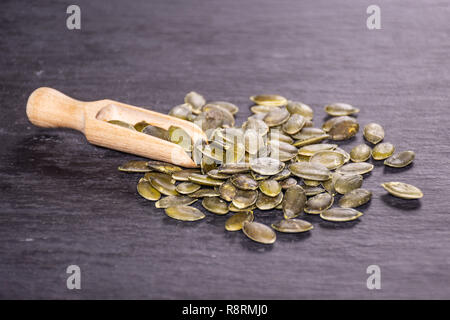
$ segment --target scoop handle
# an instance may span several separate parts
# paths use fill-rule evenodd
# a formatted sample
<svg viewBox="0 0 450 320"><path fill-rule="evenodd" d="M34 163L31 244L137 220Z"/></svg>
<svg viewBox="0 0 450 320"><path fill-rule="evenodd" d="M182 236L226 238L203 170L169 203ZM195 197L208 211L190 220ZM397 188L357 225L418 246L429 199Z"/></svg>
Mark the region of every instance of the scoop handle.
<svg viewBox="0 0 450 320"><path fill-rule="evenodd" d="M27 102L26 112L29 120L33 124L41 127L52 128L62 127L67 128L72 128L83 132L85 117L85 110L84 106L86 103L69 97L54 89L46 87L41 87L32 92Z"/></svg>

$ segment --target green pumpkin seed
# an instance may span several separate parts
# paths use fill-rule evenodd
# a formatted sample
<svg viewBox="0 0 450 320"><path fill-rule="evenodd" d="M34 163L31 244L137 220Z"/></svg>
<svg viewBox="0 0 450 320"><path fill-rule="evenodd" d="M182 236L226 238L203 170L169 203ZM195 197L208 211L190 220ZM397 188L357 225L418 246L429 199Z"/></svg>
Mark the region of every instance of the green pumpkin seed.
<svg viewBox="0 0 450 320"><path fill-rule="evenodd" d="M312 138L317 137L324 135L326 135L326 132L323 130L319 128L311 127L303 127L299 132L293 135L292 136L293 139L300 140L304 140Z"/></svg>
<svg viewBox="0 0 450 320"><path fill-rule="evenodd" d="M254 220L254 216L252 211L241 211L243 212L238 212L226 220L225 225L225 229L228 231L238 231L242 229L245 222L251 222Z"/></svg>
<svg viewBox="0 0 450 320"><path fill-rule="evenodd" d="M256 205L254 204L248 207L244 208L240 208L236 207L233 203L230 203L229 206L229 211L234 212L243 212L252 211L256 209Z"/></svg>
<svg viewBox="0 0 450 320"><path fill-rule="evenodd" d="M363 178L362 175L356 174L346 174L337 178L335 184L334 182L334 187L337 192L341 194L346 194L351 191L355 189L357 189L361 187L363 182Z"/></svg>
<svg viewBox="0 0 450 320"><path fill-rule="evenodd" d="M135 130L141 132L142 132L142 131L146 126L151 125L145 121L141 121L137 123L134 126Z"/></svg>
<svg viewBox="0 0 450 320"><path fill-rule="evenodd" d="M323 181L327 180L331 178L331 172L324 166L316 163L302 162L296 162L298 163L293 163L289 165L289 169L293 175L304 179L318 181Z"/></svg>
<svg viewBox="0 0 450 320"><path fill-rule="evenodd" d="M281 181L280 182L280 186L281 186L283 190L288 189L288 188L297 184L297 180L294 178L290 177L290 178L285 179Z"/></svg>
<svg viewBox="0 0 450 320"><path fill-rule="evenodd" d="M255 105L250 108L250 109L252 113L257 114L266 114L271 111L274 107L261 105Z"/></svg>
<svg viewBox="0 0 450 320"><path fill-rule="evenodd" d="M155 207L158 208L166 208L181 205L189 205L197 201L198 200L187 196L166 196L168 197L161 198L159 201L155 202Z"/></svg>
<svg viewBox="0 0 450 320"><path fill-rule="evenodd" d="M286 133L290 135L292 135L298 133L303 127L306 121L306 120L302 115L298 114L292 114L289 118L282 126L282 130Z"/></svg>
<svg viewBox="0 0 450 320"><path fill-rule="evenodd" d="M151 178L157 178L165 181L165 183L170 184L175 184L176 180L172 178L172 176L168 174L159 172L147 172L149 173L145 173L144 178L145 179L149 181L150 181Z"/></svg>
<svg viewBox="0 0 450 320"><path fill-rule="evenodd" d="M274 231L269 227L263 224L256 222L245 222L242 229L243 233L249 238L254 241L264 244L273 244L276 240L276 235Z"/></svg>
<svg viewBox="0 0 450 320"><path fill-rule="evenodd" d="M336 180L341 176L341 174L336 172L333 172L331 178L325 181L322 181L321 183L323 187L327 192L333 196L336 195L335 184Z"/></svg>
<svg viewBox="0 0 450 320"><path fill-rule="evenodd" d="M301 155L310 157L319 151L332 150L336 149L337 145L335 144L313 144L305 146L301 147L298 151L298 154Z"/></svg>
<svg viewBox="0 0 450 320"><path fill-rule="evenodd" d="M219 169L214 169L207 171L206 175L207 174L210 177L214 179L225 180L229 178L230 176L231 175L221 173L217 170Z"/></svg>
<svg viewBox="0 0 450 320"><path fill-rule="evenodd" d="M165 209L165 213L170 217L178 220L185 221L196 221L205 218L205 216L201 211L196 208L185 205L177 205L179 206L175 206L169 207Z"/></svg>
<svg viewBox="0 0 450 320"><path fill-rule="evenodd" d="M267 125L269 127L273 127L281 125L286 122L287 122L290 117L290 113L284 108L278 108L280 109L275 109L271 111L264 117L264 121Z"/></svg>
<svg viewBox="0 0 450 320"><path fill-rule="evenodd" d="M285 165L284 163L276 159L271 158L267 157L261 157L263 158L258 158L251 162L250 165L251 170L262 175L274 175L280 172L284 169Z"/></svg>
<svg viewBox="0 0 450 320"><path fill-rule="evenodd" d="M150 135L163 140L169 140L169 131L155 126L149 125L142 129L142 133L146 133L144 134Z"/></svg>
<svg viewBox="0 0 450 320"><path fill-rule="evenodd" d="M352 149L350 153L350 157L353 162L362 162L367 160L370 158L372 151L370 147L365 144L361 144L356 146Z"/></svg>
<svg viewBox="0 0 450 320"><path fill-rule="evenodd" d="M373 149L372 152L372 156L374 160L383 160L388 158L394 153L395 149L394 145L388 142L378 143Z"/></svg>
<svg viewBox="0 0 450 320"><path fill-rule="evenodd" d="M201 108L206 104L206 102L205 98L201 95L195 92L190 92L185 96L184 100L187 104L191 105L193 113L199 114L201 112Z"/></svg>
<svg viewBox="0 0 450 320"><path fill-rule="evenodd" d="M405 199L419 199L423 197L423 195L422 191L418 188L412 185L401 182L389 182L381 184L382 187L391 194L397 197Z"/></svg>
<svg viewBox="0 0 450 320"><path fill-rule="evenodd" d="M297 147L301 147L309 145L315 144L329 138L329 136L328 134L324 134L322 135L313 137L301 140L298 140L293 143L293 145Z"/></svg>
<svg viewBox="0 0 450 320"><path fill-rule="evenodd" d="M251 175L247 174L236 174L231 177L230 180L231 183L238 188L244 190L256 190L258 187L258 182L253 179Z"/></svg>
<svg viewBox="0 0 450 320"><path fill-rule="evenodd" d="M239 110L239 108L234 104L229 102L223 101L212 101L205 105L204 108L207 107L209 106L207 105L216 105L221 107L225 109L233 115L237 113Z"/></svg>
<svg viewBox="0 0 450 320"><path fill-rule="evenodd" d="M299 233L308 231L313 229L314 228L312 224L304 220L298 219L283 219L271 225L273 229L280 232L287 233Z"/></svg>
<svg viewBox="0 0 450 320"><path fill-rule="evenodd" d="M270 197L274 197L281 193L282 188L280 184L276 180L272 179L266 179L268 180L264 180L259 183L259 190L264 194Z"/></svg>
<svg viewBox="0 0 450 320"><path fill-rule="evenodd" d="M303 179L303 183L307 186L314 187L318 186L322 183L319 181L313 180Z"/></svg>
<svg viewBox="0 0 450 320"><path fill-rule="evenodd" d="M271 197L266 195L262 193L259 193L258 196L256 203L255 203L257 208L261 210L269 210L273 209L282 203L283 197L283 193L280 192L279 194L274 197Z"/></svg>
<svg viewBox="0 0 450 320"><path fill-rule="evenodd" d="M227 174L231 174L242 173L250 171L250 164L248 163L224 163L218 168L218 172L220 173Z"/></svg>
<svg viewBox="0 0 450 320"><path fill-rule="evenodd" d="M412 151L402 151L404 152L397 153L390 157L384 161L384 164L391 167L400 168L405 167L411 163L415 158L415 153Z"/></svg>
<svg viewBox="0 0 450 320"><path fill-rule="evenodd" d="M221 215L227 214L229 212L228 205L226 202L218 197L207 197L202 200L202 206L209 211L216 214Z"/></svg>
<svg viewBox="0 0 450 320"><path fill-rule="evenodd" d="M235 124L235 120L232 114L225 108L219 105L212 104L208 104L202 107L203 111L201 115L205 115L205 119L204 120L208 121L212 114L217 119L215 120L220 120L220 126L225 127L233 127Z"/></svg>
<svg viewBox="0 0 450 320"><path fill-rule="evenodd" d="M170 126L168 130L168 141L169 141L176 144L180 146L187 152L191 152L192 150L192 141L190 135L183 129L179 127L175 126Z"/></svg>
<svg viewBox="0 0 450 320"><path fill-rule="evenodd" d="M335 222L345 222L354 220L358 218L364 214L352 208L331 208L320 213L320 217L325 220Z"/></svg>
<svg viewBox="0 0 450 320"><path fill-rule="evenodd" d="M151 168L147 166L147 161L142 161L132 160L125 163L118 167L119 172L120 171L127 172L137 172L141 173L150 172L153 170Z"/></svg>
<svg viewBox="0 0 450 320"><path fill-rule="evenodd" d="M264 141L261 135L258 134L256 130L252 129L250 129L245 131L244 135L244 139L245 151L252 155L255 155L264 145Z"/></svg>
<svg viewBox="0 0 450 320"><path fill-rule="evenodd" d="M235 197L237 192L237 188L229 181L225 181L219 188L219 193L221 198L227 201L232 201L234 197Z"/></svg>
<svg viewBox="0 0 450 320"><path fill-rule="evenodd" d="M155 201L159 200L161 196L160 192L155 189L150 183L149 181L143 178L141 178L138 183L137 186L137 190L139 194L140 195L144 198L148 200Z"/></svg>
<svg viewBox="0 0 450 320"><path fill-rule="evenodd" d="M328 170L333 170L345 164L345 158L343 154L335 151L325 150L317 152L310 157L310 163L316 163L325 166Z"/></svg>
<svg viewBox="0 0 450 320"><path fill-rule="evenodd" d="M372 192L368 190L360 188L351 191L345 194L339 201L339 203L340 207L345 208L352 208L360 206L366 203L370 200L372 196Z"/></svg>
<svg viewBox="0 0 450 320"><path fill-rule="evenodd" d="M268 139L269 141L274 140L276 140L288 143L288 144L292 144L294 140L289 136L282 133L278 131L274 130L275 131L270 131L268 135Z"/></svg>
<svg viewBox="0 0 450 320"><path fill-rule="evenodd" d="M325 191L326 190L319 186L308 186L306 185L301 187L304 189L306 196L311 197L309 196L314 196L320 193L325 192Z"/></svg>
<svg viewBox="0 0 450 320"><path fill-rule="evenodd" d="M359 174L361 175L369 172L373 170L374 166L374 165L364 162L359 162L355 163L350 163L343 166L337 169L336 172L340 173L341 174Z"/></svg>
<svg viewBox="0 0 450 320"><path fill-rule="evenodd" d="M283 202L282 207L285 219L291 219L297 217L304 209L307 200L305 192L302 187L298 185L295 185L288 188L285 193Z"/></svg>
<svg viewBox="0 0 450 320"><path fill-rule="evenodd" d="M188 177L189 181L193 182L194 183L206 186L220 186L223 182L222 180L214 179L206 175L197 174L193 173L195 174L192 174Z"/></svg>
<svg viewBox="0 0 450 320"><path fill-rule="evenodd" d="M349 104L343 103L334 103L326 106L325 107L325 112L332 116L346 116L357 113L361 110L358 109Z"/></svg>
<svg viewBox="0 0 450 320"><path fill-rule="evenodd" d="M158 161L148 161L146 165L156 171L163 173L170 174L170 175L174 173L175 172L180 171L183 169L182 168L172 164L164 162Z"/></svg>
<svg viewBox="0 0 450 320"><path fill-rule="evenodd" d="M255 130L259 135L264 136L268 133L269 129L268 125L262 120L254 119L249 118L246 122L243 123L242 128L245 130ZM265 114L264 119L266 116Z"/></svg>
<svg viewBox="0 0 450 320"><path fill-rule="evenodd" d="M311 214L318 214L325 210L326 210L331 207L334 201L334 197L329 194L329 193L326 192L315 195L307 200L306 205L304 209L305 212Z"/></svg>
<svg viewBox="0 0 450 320"><path fill-rule="evenodd" d="M188 194L189 197L194 198L215 197L221 196L220 195L219 191L216 190L211 188L202 188L192 193Z"/></svg>
<svg viewBox="0 0 450 320"><path fill-rule="evenodd" d="M301 102L293 101L289 101L286 106L286 109L292 114L299 114L306 118L310 120L313 119L313 115L314 115L313 111L310 106L307 105Z"/></svg>
<svg viewBox="0 0 450 320"><path fill-rule="evenodd" d="M285 106L287 103L287 99L279 95L273 94L261 94L263 95L259 95L251 96L250 99L252 101L258 105L260 105L272 107L278 107Z"/></svg>
<svg viewBox="0 0 450 320"><path fill-rule="evenodd" d="M277 181L283 180L289 177L290 177L291 173L288 168L284 168L282 171L277 174L272 176L271 178Z"/></svg>
<svg viewBox="0 0 450 320"><path fill-rule="evenodd" d="M201 172L197 169L181 169L183 170L177 171L172 173L172 178L178 181L189 181L188 177L192 174L194 173L198 174Z"/></svg>
<svg viewBox="0 0 450 320"><path fill-rule="evenodd" d="M333 140L344 140L349 139L356 135L359 130L359 125L355 118L347 116L342 116L340 117L336 117L331 119L324 123L322 129L329 134L329 138Z"/></svg>
<svg viewBox="0 0 450 320"><path fill-rule="evenodd" d="M243 209L251 206L256 203L258 195L258 192L255 190L245 190L237 189L235 194L232 200L233 205L239 209Z"/></svg>
<svg viewBox="0 0 450 320"><path fill-rule="evenodd" d="M365 139L373 144L376 144L380 142L384 139L384 135L385 135L383 127L381 125L374 123L369 123L371 124L367 124L364 128L363 133Z"/></svg>
<svg viewBox="0 0 450 320"><path fill-rule="evenodd" d="M176 189L176 186L165 179L162 179L158 177L151 177L149 180L152 186L162 194L169 196L172 195L177 195L179 194Z"/></svg>
<svg viewBox="0 0 450 320"><path fill-rule="evenodd" d="M202 186L189 182L182 182L176 186L176 190L181 194L190 194L200 189L201 187Z"/></svg>
<svg viewBox="0 0 450 320"><path fill-rule="evenodd" d="M350 154L344 150L339 147L338 147L332 151L338 152L342 154L343 154L344 158L344 163L346 163L350 161Z"/></svg>
<svg viewBox="0 0 450 320"><path fill-rule="evenodd" d="M295 159L296 162L309 162L310 158L310 156L298 155L300 154L298 154Z"/></svg>
<svg viewBox="0 0 450 320"><path fill-rule="evenodd" d="M130 124L126 122L119 120L109 120L108 123L119 126L135 131L137 130Z"/></svg>

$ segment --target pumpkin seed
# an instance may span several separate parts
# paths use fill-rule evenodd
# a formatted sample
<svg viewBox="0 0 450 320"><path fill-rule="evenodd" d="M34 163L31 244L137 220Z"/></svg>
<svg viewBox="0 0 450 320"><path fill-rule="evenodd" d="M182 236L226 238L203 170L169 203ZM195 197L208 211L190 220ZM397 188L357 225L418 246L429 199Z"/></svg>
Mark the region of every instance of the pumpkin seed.
<svg viewBox="0 0 450 320"><path fill-rule="evenodd" d="M285 219L291 219L297 217L304 209L307 200L305 192L302 187L298 185L295 185L290 187L286 190L282 206L283 211Z"/></svg>
<svg viewBox="0 0 450 320"><path fill-rule="evenodd" d="M142 129L142 133L144 133L148 135L150 135L163 140L169 141L169 131L155 126L149 125Z"/></svg>
<svg viewBox="0 0 450 320"><path fill-rule="evenodd" d="M260 105L272 107L278 107L285 106L287 103L287 99L279 95L273 94L261 94L263 95L259 95L251 96L250 99L251 100L258 105Z"/></svg>
<svg viewBox="0 0 450 320"><path fill-rule="evenodd" d="M130 124L126 122L119 120L109 120L108 123L119 126L135 131L137 130Z"/></svg>
<svg viewBox="0 0 450 320"><path fill-rule="evenodd" d="M308 186L306 185L301 187L304 189L306 196L308 196L308 197L316 195L320 193L325 192L325 191L326 190L319 186Z"/></svg>
<svg viewBox="0 0 450 320"><path fill-rule="evenodd" d="M192 174L188 177L189 181L193 182L194 183L206 186L220 186L223 182L222 180L214 179L206 175L197 174L193 173L195 174Z"/></svg>
<svg viewBox="0 0 450 320"><path fill-rule="evenodd" d="M188 177L192 174L194 173L198 174L201 172L197 169L181 169L183 170L177 171L172 173L172 178L178 181L189 181Z"/></svg>
<svg viewBox="0 0 450 320"><path fill-rule="evenodd" d="M241 209L249 207L257 202L258 192L255 190L245 190L237 189L235 194L232 200L233 205L238 208Z"/></svg>
<svg viewBox="0 0 450 320"><path fill-rule="evenodd" d="M193 119L192 116L192 106L189 104L185 103L174 107L170 110L168 114L171 116L176 117L180 119L187 120L191 121Z"/></svg>
<svg viewBox="0 0 450 320"><path fill-rule="evenodd" d="M206 174L207 176L209 172L217 169L217 166L216 162L212 159L207 157L203 157L200 164L201 169L201 173L205 175Z"/></svg>
<svg viewBox="0 0 450 320"><path fill-rule="evenodd" d="M310 163L317 163L324 166L329 170L333 170L345 164L345 158L343 154L335 151L325 150L324 151L320 151L313 154L310 158Z"/></svg>
<svg viewBox="0 0 450 320"><path fill-rule="evenodd" d="M369 123L371 124L367 124L364 128L363 133L365 139L373 144L376 144L380 142L384 139L384 135L385 135L383 127L381 125L374 123Z"/></svg>
<svg viewBox="0 0 450 320"><path fill-rule="evenodd" d="M329 193L326 192L315 195L307 200L306 205L304 209L305 212L311 214L318 214L325 210L326 210L331 207L334 201L334 197L329 194Z"/></svg>
<svg viewBox="0 0 450 320"><path fill-rule="evenodd" d="M276 159L267 157L261 157L263 158L258 158L251 162L250 165L251 170L262 175L274 175L280 172L284 169L285 165L284 163Z"/></svg>
<svg viewBox="0 0 450 320"><path fill-rule="evenodd" d="M216 190L211 188L202 188L192 193L188 194L189 197L194 198L215 197L221 196L220 195L219 191Z"/></svg>
<svg viewBox="0 0 450 320"><path fill-rule="evenodd" d="M170 175L174 173L175 172L180 171L183 169L182 168L172 164L164 162L158 161L148 161L146 165L156 171L163 173L170 174Z"/></svg>
<svg viewBox="0 0 450 320"><path fill-rule="evenodd" d="M293 175L304 179L318 181L324 181L330 179L332 173L324 166L316 163L302 162L296 162L298 163L293 163L289 165L289 169Z"/></svg>
<svg viewBox="0 0 450 320"><path fill-rule="evenodd" d="M142 131L146 126L151 125L145 121L141 121L137 123L134 126L135 130L141 132L142 132Z"/></svg>
<svg viewBox="0 0 450 320"><path fill-rule="evenodd" d="M187 152L191 152L192 150L192 142L191 138L187 132L183 129L179 127L175 126L170 126L168 130L168 141L169 141L176 144L180 146Z"/></svg>
<svg viewBox="0 0 450 320"><path fill-rule="evenodd" d="M262 136L258 134L256 130L252 129L250 129L245 131L244 136L245 151L252 155L255 155L264 145L264 141Z"/></svg>
<svg viewBox="0 0 450 320"><path fill-rule="evenodd" d="M364 214L352 208L331 208L320 213L320 217L325 220L335 222L345 222L354 220L358 218Z"/></svg>
<svg viewBox="0 0 450 320"><path fill-rule="evenodd" d="M223 215L228 213L229 212L228 205L226 202L218 197L205 197L202 201L202 206L209 211L216 214Z"/></svg>
<svg viewBox="0 0 450 320"><path fill-rule="evenodd" d="M257 208L261 210L269 210L273 209L278 206L282 202L283 198L283 193L280 192L279 194L273 197L268 196L262 193L258 193L258 197L256 203L255 203Z"/></svg>
<svg viewBox="0 0 450 320"><path fill-rule="evenodd" d="M361 110L358 109L349 104L345 103L334 103L326 106L325 107L325 112L332 116L346 116L357 113Z"/></svg>
<svg viewBox="0 0 450 320"><path fill-rule="evenodd" d="M214 179L225 180L229 178L230 176L231 175L221 173L217 170L219 169L212 169L208 171L207 172L206 174L210 177Z"/></svg>
<svg viewBox="0 0 450 320"><path fill-rule="evenodd" d="M207 105L216 105L221 107L225 109L233 115L237 113L239 110L239 108L234 104L229 102L223 101L212 101L205 105L204 108L207 107L209 106Z"/></svg>
<svg viewBox="0 0 450 320"><path fill-rule="evenodd" d="M262 114L260 113L266 114L271 111L274 107L261 105L255 105L250 108L250 109L252 113L257 114Z"/></svg>
<svg viewBox="0 0 450 320"><path fill-rule="evenodd" d="M220 126L225 127L233 127L235 124L235 120L232 114L225 108L219 105L211 104L206 104L208 105L203 106L201 115L205 116L204 120L209 121L210 117L214 117L215 119L220 121Z"/></svg>
<svg viewBox="0 0 450 320"><path fill-rule="evenodd" d="M120 171L129 172L140 172L138 173L147 172L151 172L152 170L151 168L147 166L147 161L144 161L132 160L125 163L118 167L119 172Z"/></svg>
<svg viewBox="0 0 450 320"><path fill-rule="evenodd" d="M298 155L300 154L298 154L295 159L296 162L309 162L310 158L310 156Z"/></svg>
<svg viewBox="0 0 450 320"><path fill-rule="evenodd" d="M242 173L250 171L250 164L248 163L224 163L218 168L218 172L220 173L227 174L231 174Z"/></svg>
<svg viewBox="0 0 450 320"><path fill-rule="evenodd" d="M351 191L355 189L357 189L361 187L363 182L363 178L362 175L356 174L346 174L337 178L334 187L337 192L341 194L346 194Z"/></svg>
<svg viewBox="0 0 450 320"><path fill-rule="evenodd" d="M297 147L301 147L309 145L318 143L319 142L329 138L329 135L327 134L323 134L323 135L311 137L312 138L307 138L302 140L298 140L293 143L293 145Z"/></svg>
<svg viewBox="0 0 450 320"><path fill-rule="evenodd" d="M346 163L350 161L350 154L341 148L339 147L338 147L332 151L338 152L342 154L343 154L344 158L344 163Z"/></svg>
<svg viewBox="0 0 450 320"><path fill-rule="evenodd" d="M341 176L341 174L336 172L333 172L330 179L321 182L321 183L323 187L327 192L333 196L336 195L335 184L336 180Z"/></svg>
<svg viewBox="0 0 450 320"><path fill-rule="evenodd" d="M321 184L321 182L319 181L304 179L303 178L303 183L307 186L315 187Z"/></svg>
<svg viewBox="0 0 450 320"><path fill-rule="evenodd" d="M178 220L185 221L195 221L203 219L205 216L201 211L196 208L185 205L177 205L179 206L175 206L169 207L165 209L165 213L170 217Z"/></svg>
<svg viewBox="0 0 450 320"><path fill-rule="evenodd" d="M309 156L309 157L313 155L317 152L327 150L332 150L336 149L337 145L335 144L309 144L311 145L304 146L299 149L298 152L299 155Z"/></svg>
<svg viewBox="0 0 450 320"><path fill-rule="evenodd" d="M272 179L266 179L268 180L264 180L259 183L259 190L264 194L270 197L274 197L281 193L282 188L281 186L276 180Z"/></svg>
<svg viewBox="0 0 450 320"><path fill-rule="evenodd" d="M176 186L176 190L181 194L190 194L200 189L201 187L202 186L189 182L182 182Z"/></svg>
<svg viewBox="0 0 450 320"><path fill-rule="evenodd" d="M137 186L137 190L139 194L140 195L144 198L148 200L155 201L159 200L161 196L160 192L155 189L150 183L149 181L143 178L141 178L138 183Z"/></svg>
<svg viewBox="0 0 450 320"><path fill-rule="evenodd" d="M229 211L234 212L241 212L252 211L256 209L256 205L254 204L248 207L244 208L240 208L236 207L233 203L230 203L229 206Z"/></svg>
<svg viewBox="0 0 450 320"><path fill-rule="evenodd" d="M350 153L350 157L353 162L362 162L367 160L370 158L372 151L370 147L365 144L361 144L356 146L352 149Z"/></svg>
<svg viewBox="0 0 450 320"><path fill-rule="evenodd" d="M230 178L230 182L235 186L240 189L245 190L256 190L258 187L258 182L253 179L251 175L247 174L235 174Z"/></svg>
<svg viewBox="0 0 450 320"><path fill-rule="evenodd" d="M289 177L290 177L291 173L288 168L284 168L282 171L277 174L272 176L271 178L277 181L283 180Z"/></svg>
<svg viewBox="0 0 450 320"><path fill-rule="evenodd" d="M312 224L304 220L298 219L283 219L271 225L274 230L285 233L296 233L305 232L313 229L314 228Z"/></svg>
<svg viewBox="0 0 450 320"><path fill-rule="evenodd" d="M160 199L159 201L155 202L155 207L158 208L166 208L181 205L189 205L197 201L198 200L187 196L175 196L171 195L173 196L168 196Z"/></svg>
<svg viewBox="0 0 450 320"><path fill-rule="evenodd" d="M267 125L269 127L273 127L281 125L287 121L290 117L290 113L284 108L279 108L281 109L275 109L271 111L264 117L264 121Z"/></svg>
<svg viewBox="0 0 450 320"><path fill-rule="evenodd" d="M375 146L374 147L372 151L372 156L374 160L382 160L386 159L392 155L394 153L395 149L394 145L388 142L382 142L384 143L380 143Z"/></svg>
<svg viewBox="0 0 450 320"><path fill-rule="evenodd" d="M272 130L268 133L268 137L269 141L274 140L276 140L288 143L288 144L292 144L294 140L289 136L282 133L276 130Z"/></svg>
<svg viewBox="0 0 450 320"><path fill-rule="evenodd" d="M339 201L339 203L340 207L345 208L352 208L360 206L366 203L370 200L372 196L372 192L368 190L360 188L351 191L345 194Z"/></svg>
<svg viewBox="0 0 450 320"><path fill-rule="evenodd" d="M276 235L274 231L269 227L263 224L256 222L245 222L242 229L243 233L249 238L254 241L264 244L273 244L276 240Z"/></svg>
<svg viewBox="0 0 450 320"><path fill-rule="evenodd" d="M237 188L229 181L225 181L219 188L219 193L221 198L227 201L232 201L234 197L235 197L237 192Z"/></svg>
<svg viewBox="0 0 450 320"><path fill-rule="evenodd" d="M196 114L200 114L201 110L201 109L206 103L206 101L204 97L196 92L189 92L185 97L184 99L185 103L189 104L192 108L192 112L194 112Z"/></svg>
<svg viewBox="0 0 450 320"><path fill-rule="evenodd" d="M288 189L288 188L297 184L297 180L294 178L290 177L290 178L285 179L281 181L280 180L280 185L282 189Z"/></svg>
<svg viewBox="0 0 450 320"><path fill-rule="evenodd" d="M286 133L292 135L290 134L295 134L299 132L303 127L306 121L306 119L301 115L296 113L291 115L287 121L282 125L282 130Z"/></svg>
<svg viewBox="0 0 450 320"><path fill-rule="evenodd" d="M405 167L411 163L415 158L415 153L412 151L402 151L404 152L397 153L390 157L384 161L384 164L391 167L400 168Z"/></svg>
<svg viewBox="0 0 450 320"><path fill-rule="evenodd" d="M225 225L225 229L229 231L238 231L242 229L245 222L251 222L254 220L254 216L252 211L241 211L243 212L238 212L226 220Z"/></svg>
<svg viewBox="0 0 450 320"><path fill-rule="evenodd" d="M374 165L364 162L359 162L355 163L350 163L343 166L337 169L336 172L340 173L341 174L359 174L361 175L369 172L373 170L374 166Z"/></svg>
<svg viewBox="0 0 450 320"><path fill-rule="evenodd" d="M149 173L145 173L144 178L145 179L149 181L150 181L151 178L156 178L164 180L166 184L175 184L176 180L172 178L172 176L168 174L159 172L147 172Z"/></svg>
<svg viewBox="0 0 450 320"><path fill-rule="evenodd" d="M158 177L151 177L149 180L152 186L162 194L170 196L171 195L177 195L179 194L176 189L176 186L165 179L162 179Z"/></svg>
<svg viewBox="0 0 450 320"><path fill-rule="evenodd" d="M418 188L412 185L401 182L389 182L381 184L383 188L391 194L397 197L405 199L419 199L423 197L423 195L422 191Z"/></svg>
<svg viewBox="0 0 450 320"><path fill-rule="evenodd" d="M254 130L259 134L262 136L264 136L268 133L269 129L268 125L262 120L254 119L249 118L246 122L243 123L242 128L245 130ZM264 117L265 118L266 114Z"/></svg>
<svg viewBox="0 0 450 320"><path fill-rule="evenodd" d="M313 111L310 106L307 105L301 102L293 101L289 101L286 106L286 109L292 114L299 114L306 118L310 120L313 119Z"/></svg>
<svg viewBox="0 0 450 320"><path fill-rule="evenodd" d="M326 132L323 130L319 128L311 127L303 127L299 132L293 135L292 136L293 139L302 140L304 140L320 136L325 135L326 135Z"/></svg>
<svg viewBox="0 0 450 320"><path fill-rule="evenodd" d="M342 116L340 117L336 117L329 120L323 124L322 129L329 134L329 139L336 140L344 140L349 139L356 135L359 130L359 125L355 118L347 116Z"/></svg>

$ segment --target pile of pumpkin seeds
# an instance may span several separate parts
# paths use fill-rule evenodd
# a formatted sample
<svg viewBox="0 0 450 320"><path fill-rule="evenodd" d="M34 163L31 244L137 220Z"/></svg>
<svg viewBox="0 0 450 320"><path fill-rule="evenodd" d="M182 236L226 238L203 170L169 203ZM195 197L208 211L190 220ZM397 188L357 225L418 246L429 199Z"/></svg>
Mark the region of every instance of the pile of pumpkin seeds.
<svg viewBox="0 0 450 320"><path fill-rule="evenodd" d="M137 191L144 198L155 202L155 206L164 210L168 217L184 221L195 221L205 218L205 213L190 205L201 199L203 209L217 215L233 214L225 221L225 229L229 231L242 230L247 237L259 243L270 244L276 241L276 231L286 233L308 232L314 228L310 222L300 219L300 215L318 215L324 220L341 223L357 219L364 214L355 209L371 201L372 191L362 188L364 176L375 168L368 160L383 160L386 166L401 168L410 164L415 158L414 151L402 151L396 154L394 144L383 142L385 134L383 127L375 122L364 126L363 135L367 143L356 146L349 153L332 142L350 139L359 132L359 124L354 116L360 110L346 103L335 103L325 106L325 112L331 117L320 127L314 127L313 120L314 113L311 107L301 102L290 101L279 95L257 95L249 98L256 104L250 108L253 114L240 127L236 127L234 116L240 108L230 102L220 101L207 102L203 96L195 92L189 92L185 98L185 103L172 108L168 115L196 123L207 135L209 141L200 141L195 144L181 128L171 127L167 130L152 125L143 121L133 125L115 119L109 122L182 145L184 149L198 165L199 169L186 169L167 163L156 161L130 161L119 167L120 171L145 173L137 185ZM419 199L424 195L417 187L401 182L387 182L382 185L391 195L405 199ZM279 219L270 226L257 222L258 214L254 214L255 209L272 211ZM283 215L277 216L277 211L282 211ZM339 194L339 201L334 200Z"/></svg>

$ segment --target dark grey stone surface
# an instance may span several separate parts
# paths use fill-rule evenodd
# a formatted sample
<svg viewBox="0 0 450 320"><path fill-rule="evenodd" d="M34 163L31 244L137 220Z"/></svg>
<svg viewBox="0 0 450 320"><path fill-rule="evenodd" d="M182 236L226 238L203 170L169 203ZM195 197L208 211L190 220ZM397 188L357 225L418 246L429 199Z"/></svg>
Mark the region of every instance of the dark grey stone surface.
<svg viewBox="0 0 450 320"><path fill-rule="evenodd" d="M271 299L328 298L335 299L450 298L449 161L450 8L448 1L376 1L381 8L382 30L370 31L366 28L366 1L241 1L79 1L82 14L82 31L69 31L65 27L67 1L2 1L0 7L0 40L0 298L108 298ZM415 163L406 169L392 170L379 164L363 184L375 193L372 202L363 209L365 214L358 222L334 226L309 216L316 228L308 235L280 235L274 246L262 246L247 240L241 232L229 233L224 230L225 217L211 216L198 223L182 223L170 219L160 210L138 196L135 189L139 175L119 173L115 168L123 162L137 157L89 145L80 133L66 129L44 129L35 127L26 120L25 105L30 92L41 86L53 87L80 100L112 99L165 112L182 101L185 93L195 89L211 100L227 100L240 105L239 124L250 114L248 97L254 93L275 92L311 105L316 112L316 124L320 125L325 115L322 108L327 102L344 101L362 108L358 119L362 125L372 121L385 125L386 141L393 142L399 150L415 150L417 155ZM425 195L421 201L401 201L385 194L379 183L396 180L412 183L421 188ZM66 290L66 266L78 264L82 271L82 291ZM373 264L381 266L382 289L371 291L366 288L366 267ZM275 219L275 213L256 213L257 220L268 223ZM360 133L357 138L341 145L348 151L362 140Z"/></svg>

